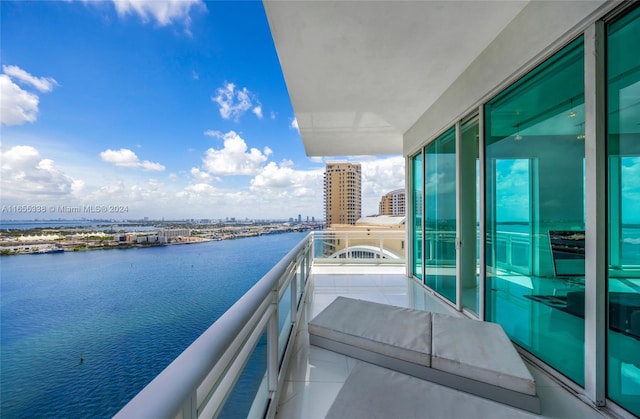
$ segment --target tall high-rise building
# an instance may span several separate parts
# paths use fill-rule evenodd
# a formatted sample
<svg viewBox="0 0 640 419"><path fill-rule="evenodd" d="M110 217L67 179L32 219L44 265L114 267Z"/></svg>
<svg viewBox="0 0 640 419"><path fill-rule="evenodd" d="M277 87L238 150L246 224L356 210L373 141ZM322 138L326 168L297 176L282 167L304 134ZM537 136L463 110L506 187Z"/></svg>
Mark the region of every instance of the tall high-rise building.
<svg viewBox="0 0 640 419"><path fill-rule="evenodd" d="M360 163L338 162L327 163L324 178L325 219L327 226L334 224L354 224L361 216L361 167Z"/></svg>
<svg viewBox="0 0 640 419"><path fill-rule="evenodd" d="M404 216L405 214L405 189L397 189L386 194L382 196L379 206L379 215Z"/></svg>

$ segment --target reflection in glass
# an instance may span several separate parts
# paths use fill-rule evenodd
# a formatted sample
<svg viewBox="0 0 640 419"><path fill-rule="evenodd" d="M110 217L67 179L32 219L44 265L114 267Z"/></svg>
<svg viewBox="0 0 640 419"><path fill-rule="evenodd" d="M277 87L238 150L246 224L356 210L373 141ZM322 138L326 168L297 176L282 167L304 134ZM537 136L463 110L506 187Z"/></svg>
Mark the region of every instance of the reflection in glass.
<svg viewBox="0 0 640 419"><path fill-rule="evenodd" d="M636 9L620 19L611 23L607 29L607 99L608 199L609 228L608 233L608 301L609 313L608 336L608 397L636 415L640 415L640 54L636 53L640 38L640 7Z"/></svg>
<svg viewBox="0 0 640 419"><path fill-rule="evenodd" d="M252 418L263 417L269 398L267 375L267 332L263 332L230 394L217 417L222 418Z"/></svg>
<svg viewBox="0 0 640 419"><path fill-rule="evenodd" d="M584 384L584 238L585 234L584 205L584 140L580 138L584 128L584 72L583 41L580 37L486 104L485 112L486 196L486 319L501 324L512 340L580 384Z"/></svg>
<svg viewBox="0 0 640 419"><path fill-rule="evenodd" d="M413 188L412 192L413 212L413 261L413 274L418 278L423 279L423 260L422 262L423 236L422 216L423 210L423 177L422 152L412 158Z"/></svg>
<svg viewBox="0 0 640 419"><path fill-rule="evenodd" d="M424 248L425 270L425 284L454 303L456 302L456 160L455 127L453 127L425 147L424 155L425 163L425 204L424 208L425 226Z"/></svg>
<svg viewBox="0 0 640 419"><path fill-rule="evenodd" d="M286 348L286 343L292 330L292 314L291 310L292 306L291 299L291 290L292 286L291 282L281 297L278 306L278 330L279 340L278 338L279 359L281 360L284 355L284 351Z"/></svg>

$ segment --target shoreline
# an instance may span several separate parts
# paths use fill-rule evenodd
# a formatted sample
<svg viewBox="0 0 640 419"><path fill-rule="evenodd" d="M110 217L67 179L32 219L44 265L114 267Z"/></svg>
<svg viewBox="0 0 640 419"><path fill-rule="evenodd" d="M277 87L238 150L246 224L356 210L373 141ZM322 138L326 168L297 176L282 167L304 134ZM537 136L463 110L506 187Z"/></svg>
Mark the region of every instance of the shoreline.
<svg viewBox="0 0 640 419"><path fill-rule="evenodd" d="M233 232L227 228L223 228L209 237L192 236L172 238L166 241L145 241L139 242L127 241L123 242L114 239L102 232L98 233L85 231L79 234L85 235L82 239L75 237L61 237L57 234L42 236L33 236L21 237L14 239L8 239L3 237L0 241L0 256L36 255L41 254L53 254L71 252L80 252L98 250L128 250L126 249L196 244L217 241L231 240L268 235L310 231L312 228L283 228L267 230L263 228ZM157 236L151 235L141 238L157 238ZM61 233L57 230L52 229L54 233ZM33 229L37 232L42 232L38 229ZM124 237L118 233L117 237Z"/></svg>

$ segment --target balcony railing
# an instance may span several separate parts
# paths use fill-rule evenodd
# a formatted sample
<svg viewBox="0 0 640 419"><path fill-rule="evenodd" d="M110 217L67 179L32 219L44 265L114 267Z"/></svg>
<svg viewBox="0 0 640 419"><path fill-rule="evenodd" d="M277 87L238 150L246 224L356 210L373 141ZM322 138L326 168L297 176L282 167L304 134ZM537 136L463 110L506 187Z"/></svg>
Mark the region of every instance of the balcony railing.
<svg viewBox="0 0 640 419"><path fill-rule="evenodd" d="M314 243L314 263L341 264L405 264L405 248L406 234L404 230L388 231L341 231L326 230L319 232L315 232L313 237Z"/></svg>
<svg viewBox="0 0 640 419"><path fill-rule="evenodd" d="M330 259L324 252L338 240L344 240L352 246L371 246L376 252L404 239L404 232L374 232L366 233L322 231L311 233L297 245L275 266L163 371L124 407L115 418L189 418L227 416L238 417L273 418L303 307L307 292L312 262L316 263ZM357 259L364 254L349 251L332 260L341 262L370 261L371 259ZM378 258L377 263L404 263L404 255L398 258ZM374 245L360 244L364 239L373 240Z"/></svg>
<svg viewBox="0 0 640 419"><path fill-rule="evenodd" d="M283 367L287 365L300 316L302 304L306 294L312 259L313 240L311 234L297 245L226 312L117 414L116 418L182 418L215 417L223 412L230 416L245 417L274 417L277 398L284 379ZM241 381L245 368L249 373L252 391L247 394L247 385ZM260 352L267 356L256 356Z"/></svg>

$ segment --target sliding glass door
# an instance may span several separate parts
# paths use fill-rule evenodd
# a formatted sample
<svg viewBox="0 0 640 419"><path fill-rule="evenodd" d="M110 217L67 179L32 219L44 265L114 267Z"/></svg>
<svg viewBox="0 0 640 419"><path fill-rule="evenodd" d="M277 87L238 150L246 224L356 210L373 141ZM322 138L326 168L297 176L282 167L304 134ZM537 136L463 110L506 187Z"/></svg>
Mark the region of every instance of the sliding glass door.
<svg viewBox="0 0 640 419"><path fill-rule="evenodd" d="M512 340L580 384L584 384L584 257L585 253L584 168L584 52L583 39L579 38L501 93L485 105L486 279L486 319L501 324Z"/></svg>
<svg viewBox="0 0 640 419"><path fill-rule="evenodd" d="M638 49L640 38L640 7L609 25L607 29L607 117L608 189L608 315L608 397L615 401L635 414L640 416L640 56Z"/></svg>
<svg viewBox="0 0 640 419"><path fill-rule="evenodd" d="M425 199L424 214L425 218L424 255L425 267L424 280L425 284L452 302L456 303L456 143L456 132L454 126L425 147L424 154L425 180Z"/></svg>

